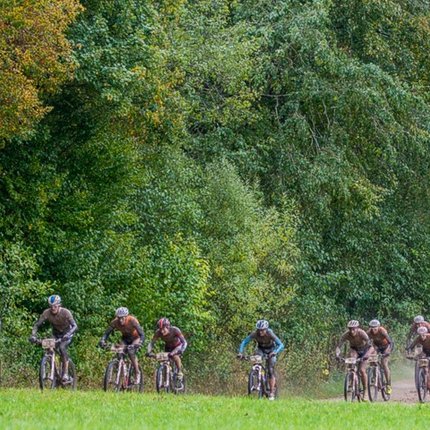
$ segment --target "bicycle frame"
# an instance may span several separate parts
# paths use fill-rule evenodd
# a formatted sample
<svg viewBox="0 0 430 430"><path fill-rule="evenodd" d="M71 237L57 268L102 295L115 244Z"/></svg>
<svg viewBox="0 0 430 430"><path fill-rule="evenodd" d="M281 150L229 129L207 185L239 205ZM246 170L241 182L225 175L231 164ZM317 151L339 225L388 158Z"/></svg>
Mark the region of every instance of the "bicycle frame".
<svg viewBox="0 0 430 430"><path fill-rule="evenodd" d="M360 386L361 378L359 370L359 366L362 360L360 358L351 357L343 359L343 360L346 365L346 369L344 389L344 396L346 401L350 400L354 401L356 397L358 401L361 401L362 394L361 393ZM352 383L352 386L349 385Z"/></svg>
<svg viewBox="0 0 430 430"><path fill-rule="evenodd" d="M257 376L257 387L254 383L251 387L250 381L248 384L248 394L252 394L253 391L257 392L261 398L263 395L268 396L270 389L268 386L267 369L268 363L267 365L268 356L266 355L263 356L259 355L253 355L251 356L245 357L245 360L250 361L252 365L250 373L251 376L254 372Z"/></svg>
<svg viewBox="0 0 430 430"><path fill-rule="evenodd" d="M50 362L51 367L50 378L51 380L56 382L54 378L57 378L58 374L57 366L55 358L56 358L56 353L55 349L57 344L56 340L51 338L46 338L48 339L42 339L40 343L44 352L44 356L48 358Z"/></svg>
<svg viewBox="0 0 430 430"><path fill-rule="evenodd" d="M116 376L115 381L115 385L122 390L127 390L129 381L128 374L129 369L128 365L128 361L126 353L126 348L123 346L116 346L112 345L110 350L116 354L116 359L118 362L118 367ZM120 388L121 377L122 375L122 384Z"/></svg>

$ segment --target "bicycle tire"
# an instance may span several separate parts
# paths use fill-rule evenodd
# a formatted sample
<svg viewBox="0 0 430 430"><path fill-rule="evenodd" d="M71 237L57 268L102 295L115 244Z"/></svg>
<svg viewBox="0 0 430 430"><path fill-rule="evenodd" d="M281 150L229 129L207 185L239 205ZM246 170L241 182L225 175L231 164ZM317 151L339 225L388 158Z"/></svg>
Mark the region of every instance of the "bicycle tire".
<svg viewBox="0 0 430 430"><path fill-rule="evenodd" d="M41 390L48 389L56 389L56 373L54 368L54 375L53 379L48 378L52 372L51 357L47 355L44 355L41 360L40 364L39 375L39 384Z"/></svg>
<svg viewBox="0 0 430 430"><path fill-rule="evenodd" d="M415 379L415 386L418 392L419 388L419 373L420 369L418 360L416 360L415 363L415 375L414 373Z"/></svg>
<svg viewBox="0 0 430 430"><path fill-rule="evenodd" d="M260 394L259 376L259 372L255 369L251 369L249 373L248 380L248 395L250 396L257 395L257 397L261 397Z"/></svg>
<svg viewBox="0 0 430 430"><path fill-rule="evenodd" d="M143 392L144 390L144 376L141 368L139 365L139 371L141 375L140 383L138 384L134 384L135 377L134 373L134 367L130 364L129 371L128 379L129 383L129 387L130 391L137 392Z"/></svg>
<svg viewBox="0 0 430 430"><path fill-rule="evenodd" d="M182 376L182 380L179 384L177 376L177 372L175 371L172 376L172 385L174 394L184 394L186 389L186 380L184 375Z"/></svg>
<svg viewBox="0 0 430 430"><path fill-rule="evenodd" d="M378 385L379 381L378 374L378 367L376 366L369 366L367 370L368 386L368 390L369 400L372 402L376 401L378 396Z"/></svg>
<svg viewBox="0 0 430 430"><path fill-rule="evenodd" d="M68 372L69 378L72 380L68 383L64 383L60 380L58 385L56 386L60 386L64 389L68 389L74 391L77 389L77 382L76 369L74 364L72 360L70 359L69 358ZM59 375L59 379L63 373L62 368L62 364L60 361L60 371L58 377Z"/></svg>
<svg viewBox="0 0 430 430"><path fill-rule="evenodd" d="M156 389L158 393L166 392L167 394L170 390L170 381L167 381L167 367L165 364L161 364L157 369L156 374Z"/></svg>
<svg viewBox="0 0 430 430"><path fill-rule="evenodd" d="M352 372L348 372L345 374L344 387L344 397L345 401L349 401L351 402L355 400L356 393L356 389L354 379L354 375Z"/></svg>
<svg viewBox="0 0 430 430"><path fill-rule="evenodd" d="M104 391L114 391L116 392L120 390L121 384L120 379L117 383L118 367L119 363L116 359L109 362L106 368L104 377L103 382L103 387Z"/></svg>
<svg viewBox="0 0 430 430"><path fill-rule="evenodd" d="M423 403L425 402L427 394L427 375L426 370L425 368L421 368L419 369L418 378L418 397L420 402Z"/></svg>
<svg viewBox="0 0 430 430"><path fill-rule="evenodd" d="M382 398L385 400L383 401L389 401L391 397L391 395L386 392L387 381L384 369L381 366L380 369L380 376L379 381Z"/></svg>

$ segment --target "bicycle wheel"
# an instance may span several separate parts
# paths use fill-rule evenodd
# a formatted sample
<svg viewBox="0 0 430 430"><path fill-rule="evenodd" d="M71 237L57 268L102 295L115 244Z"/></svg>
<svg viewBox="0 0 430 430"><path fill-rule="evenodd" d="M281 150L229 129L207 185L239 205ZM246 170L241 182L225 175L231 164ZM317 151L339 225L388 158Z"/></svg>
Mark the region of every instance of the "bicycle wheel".
<svg viewBox="0 0 430 430"><path fill-rule="evenodd" d="M117 359L110 361L106 369L103 382L103 387L104 391L119 391L121 386L121 379L118 374L119 368L119 363Z"/></svg>
<svg viewBox="0 0 430 430"><path fill-rule="evenodd" d="M130 364L129 371L128 379L129 381L129 389L132 391L139 392L143 392L144 390L144 379L142 370L140 366L139 367L139 371L141 376L139 384L135 384L135 372L134 367Z"/></svg>
<svg viewBox="0 0 430 430"><path fill-rule="evenodd" d="M56 374L55 369L56 368L52 369L52 359L49 355L44 355L41 360L39 374L39 383L41 390L48 389L54 389L56 386Z"/></svg>
<svg viewBox="0 0 430 430"><path fill-rule="evenodd" d="M168 365L162 364L158 367L156 374L156 389L158 393L164 392L168 393L170 390L170 382L168 379L168 371L167 366Z"/></svg>
<svg viewBox="0 0 430 430"><path fill-rule="evenodd" d="M355 380L356 380L356 399L361 402L363 400L365 391L363 385L362 379L360 373L358 373Z"/></svg>
<svg viewBox="0 0 430 430"><path fill-rule="evenodd" d="M183 375L181 380L179 380L177 375L177 371L175 371L172 376L172 379L171 384L173 388L173 392L176 394L181 394L185 393L186 382L185 377L184 375Z"/></svg>
<svg viewBox="0 0 430 430"><path fill-rule="evenodd" d="M62 363L60 362L59 366L60 370L59 375L59 383L63 389L76 390L77 386L77 379L75 366L72 360L70 359L69 358L68 373L69 377L69 381L65 382L64 383L61 379L61 375L63 374L62 367Z"/></svg>
<svg viewBox="0 0 430 430"><path fill-rule="evenodd" d="M419 400L422 404L425 400L427 395L427 377L426 370L425 368L421 368L419 369L418 378L418 394Z"/></svg>
<svg viewBox="0 0 430 430"><path fill-rule="evenodd" d="M382 396L384 400L385 401L391 400L390 399L391 395L386 392L386 388L387 384L386 376L383 368L381 366L380 371L379 384Z"/></svg>
<svg viewBox="0 0 430 430"><path fill-rule="evenodd" d="M344 385L344 397L345 401L354 401L356 396L356 390L353 372L347 372L345 376Z"/></svg>
<svg viewBox="0 0 430 430"><path fill-rule="evenodd" d="M248 379L248 395L252 396L257 395L255 396L260 397L262 396L260 384L259 372L255 369L251 369Z"/></svg>
<svg viewBox="0 0 430 430"><path fill-rule="evenodd" d="M418 392L419 389L419 371L420 369L418 360L416 361L415 362L415 385Z"/></svg>
<svg viewBox="0 0 430 430"><path fill-rule="evenodd" d="M367 370L368 384L368 391L369 399L372 403L373 402L377 400L378 390L378 367L376 366L369 366Z"/></svg>

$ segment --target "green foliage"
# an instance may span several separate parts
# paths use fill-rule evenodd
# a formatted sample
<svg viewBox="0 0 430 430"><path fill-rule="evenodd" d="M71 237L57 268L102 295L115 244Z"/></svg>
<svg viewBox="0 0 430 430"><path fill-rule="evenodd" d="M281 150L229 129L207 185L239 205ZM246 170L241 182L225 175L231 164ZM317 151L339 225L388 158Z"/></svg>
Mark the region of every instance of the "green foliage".
<svg viewBox="0 0 430 430"><path fill-rule="evenodd" d="M198 2L86 0L83 12L76 2L63 2L65 10L42 1L38 7L22 2L0 7L8 12L0 22L6 31L0 41L0 50L6 55L0 84L0 99L12 87L14 102L6 100L0 111L0 137L6 143L0 153L0 246L3 346L16 332L25 337L49 292L59 292L76 316L80 328L74 348L89 385L105 359L92 347L119 305L128 305L150 334L157 319L165 314L185 332L190 342L188 365L198 367L202 379L218 368L220 381L226 385L235 368L230 355L258 318L268 318L275 331L288 345L288 373L300 376L300 363L314 376L327 366L334 340L350 316L364 321L378 317L398 331L416 313L428 313L427 299L430 284L429 151L430 113L428 93L429 12L419 2L292 0L202 1ZM36 358L18 353L23 341L13 344L14 366L25 370ZM55 16L62 24L43 39L37 18L47 8L54 13L42 17L50 30ZM26 11L30 31L25 33L26 49L14 52L23 33L20 26ZM206 350L218 357L217 344L226 352L207 366L198 366ZM312 352L314 360L299 360L302 349Z"/></svg>

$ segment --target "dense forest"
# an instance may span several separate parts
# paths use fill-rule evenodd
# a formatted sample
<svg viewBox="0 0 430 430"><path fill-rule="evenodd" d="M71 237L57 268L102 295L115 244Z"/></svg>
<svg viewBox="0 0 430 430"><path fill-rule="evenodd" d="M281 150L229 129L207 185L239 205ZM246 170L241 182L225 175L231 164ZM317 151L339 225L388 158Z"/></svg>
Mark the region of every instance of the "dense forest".
<svg viewBox="0 0 430 430"><path fill-rule="evenodd" d="M28 343L29 331L52 293L61 294L64 306L73 312L80 328L72 348L82 380L96 384L106 358L95 346L118 306L128 306L150 336L159 317L166 316L184 331L189 342L185 363L190 373L217 374L226 387L237 365L234 358L239 343L259 318L266 318L288 348L280 365L293 377L305 366L317 377L328 365L333 343L350 317L365 322L374 317L399 334L415 314L429 312L430 270L430 4L424 0L198 0L4 0L0 2L0 342L1 384L28 383L41 352Z"/></svg>

